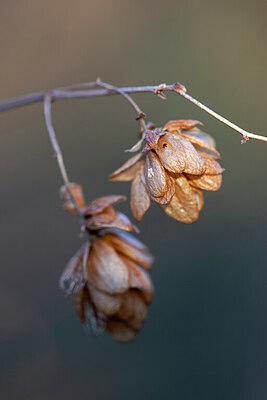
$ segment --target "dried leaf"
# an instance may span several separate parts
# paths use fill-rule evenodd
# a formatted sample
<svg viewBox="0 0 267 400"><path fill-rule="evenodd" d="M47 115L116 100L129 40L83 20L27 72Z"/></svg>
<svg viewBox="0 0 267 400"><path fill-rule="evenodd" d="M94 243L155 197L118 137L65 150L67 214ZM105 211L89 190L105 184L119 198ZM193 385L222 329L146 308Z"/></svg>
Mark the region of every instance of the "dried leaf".
<svg viewBox="0 0 267 400"><path fill-rule="evenodd" d="M106 318L105 318L104 314L103 314L95 308L90 298L89 299L88 291L86 291L87 295L87 299L84 304L85 320L84 325L94 336L98 335L104 331L105 327L105 322Z"/></svg>
<svg viewBox="0 0 267 400"><path fill-rule="evenodd" d="M198 174L203 174L205 170L205 164L203 159L198 153L190 142L184 139L181 135L168 133L158 140L158 147L155 149L164 167L168 170L175 173L179 173L184 172Z"/></svg>
<svg viewBox="0 0 267 400"><path fill-rule="evenodd" d="M144 301L138 292L134 290L129 290L123 297L122 304L120 310L116 313L116 317L126 322L128 326L129 326L135 330L140 330L146 318L147 314L147 307Z"/></svg>
<svg viewBox="0 0 267 400"><path fill-rule="evenodd" d="M111 196L106 196L93 200L85 210L84 216L92 216L100 213L104 211L106 207L110 206L127 199L125 196L119 195L109 195Z"/></svg>
<svg viewBox="0 0 267 400"><path fill-rule="evenodd" d="M150 198L148 194L148 192L144 183L144 168L142 167L136 175L132 183L131 188L131 193L130 204L132 212L135 218L139 221L142 219L145 213L148 209L151 203Z"/></svg>
<svg viewBox="0 0 267 400"><path fill-rule="evenodd" d="M123 260L128 267L129 275L129 284L130 288L135 289L139 289L144 299L147 304L150 303L154 292L154 289L152 281L149 274L141 267L128 258L121 256Z"/></svg>
<svg viewBox="0 0 267 400"><path fill-rule="evenodd" d="M85 281L84 273L83 268L82 262L85 249L85 245L83 245L74 256L70 259L63 272L60 279L59 284L60 288L68 295L84 287Z"/></svg>
<svg viewBox="0 0 267 400"><path fill-rule="evenodd" d="M175 192L175 178L174 178L170 175L166 173L167 190L163 196L159 197L156 198L150 195L151 199L158 203L159 204L168 204Z"/></svg>
<svg viewBox="0 0 267 400"><path fill-rule="evenodd" d="M205 174L201 176L191 175L187 175L187 177L190 181L191 185L197 188L202 189L209 191L217 191L220 187L222 183L222 175L207 175Z"/></svg>
<svg viewBox="0 0 267 400"><path fill-rule="evenodd" d="M180 173L184 171L185 165L184 147L180 141L176 140L174 134L166 134L160 138L155 149L158 156L161 162L165 168L169 171L176 173Z"/></svg>
<svg viewBox="0 0 267 400"><path fill-rule="evenodd" d="M85 223L85 227L91 231L112 228L116 228L131 232L132 231L134 230L135 232L139 233L139 231L137 227L131 223L131 222L128 217L124 214L119 212L115 212L115 210L113 209L115 217L109 222L108 221L108 217L105 222L105 218L102 218L103 214L102 213L92 217L88 219ZM105 214L104 217L106 216Z"/></svg>
<svg viewBox="0 0 267 400"><path fill-rule="evenodd" d="M87 280L99 290L103 291L110 294L117 294L124 293L128 288L129 275L128 274L128 269L122 260L111 245L101 238L94 237L91 248L90 254L87 265Z"/></svg>
<svg viewBox="0 0 267 400"><path fill-rule="evenodd" d="M112 206L107 206L104 210L97 214L93 215L89 218L86 221L86 227L94 229L94 227L97 227L103 225L103 224L106 225L112 222L113 222L116 217L116 212Z"/></svg>
<svg viewBox="0 0 267 400"><path fill-rule="evenodd" d="M205 164L205 175L214 175L221 174L224 170L225 169L221 167L219 163L212 158L210 157L204 156Z"/></svg>
<svg viewBox="0 0 267 400"><path fill-rule="evenodd" d="M115 219L109 226L109 228L116 228L131 232L132 231L136 231L134 232L139 233L139 229L134 225L133 225L129 219L125 214L118 212L117 211L117 215Z"/></svg>
<svg viewBox="0 0 267 400"><path fill-rule="evenodd" d="M147 269L150 269L152 263L154 259L152 255L148 251L147 247L141 242L132 236L122 231L114 233L105 233L102 237L105 241L111 245L118 253L128 258Z"/></svg>
<svg viewBox="0 0 267 400"><path fill-rule="evenodd" d="M216 149L216 143L213 137L207 133L202 131L201 130L197 128L193 128L193 129L185 131L182 131L181 134L184 135L184 134L189 135L193 138L198 139L208 146L214 149Z"/></svg>
<svg viewBox="0 0 267 400"><path fill-rule="evenodd" d="M176 191L169 204L161 206L166 213L166 214L179 221L186 223L191 223L197 220L199 215L199 205L195 193L193 189L186 178L183 174L182 174L177 177L176 182Z"/></svg>
<svg viewBox="0 0 267 400"><path fill-rule="evenodd" d="M70 183L69 186L71 193L79 208L84 208L85 206L85 202L83 194L83 191L81 186L75 183ZM63 205L64 208L69 211L75 213L77 212L76 209L75 205L74 205L69 192L66 186L65 185L60 188L60 197L64 199L66 201Z"/></svg>
<svg viewBox="0 0 267 400"><path fill-rule="evenodd" d="M194 191L198 207L198 210L201 211L203 207L204 203L204 198L202 190L194 188Z"/></svg>
<svg viewBox="0 0 267 400"><path fill-rule="evenodd" d="M164 196L168 190L168 181L167 174L164 168L158 158L156 154L152 150L147 154L144 173L145 177L145 183L148 190L150 196L155 200L155 198L160 198Z"/></svg>
<svg viewBox="0 0 267 400"><path fill-rule="evenodd" d="M178 135L174 135L177 139L176 140L180 140L184 148L185 165L184 172L187 173L191 174L200 175L204 173L205 171L205 162L204 160L191 143L180 135L179 134L179 139L178 139Z"/></svg>
<svg viewBox="0 0 267 400"><path fill-rule="evenodd" d="M127 326L127 324L121 321L112 319L108 321L107 320L106 327L107 331L117 340L123 342L127 342L131 341L135 338L136 334L135 330Z"/></svg>
<svg viewBox="0 0 267 400"><path fill-rule="evenodd" d="M198 125L203 125L200 121L194 120L171 120L173 121L169 121L164 125L163 130L167 130L169 132L178 132L189 130L193 128Z"/></svg>
<svg viewBox="0 0 267 400"><path fill-rule="evenodd" d="M121 307L123 298L122 295L111 295L98 290L92 285L88 283L89 284L87 284L91 299L95 306L97 310L104 314L106 316L110 316L115 314Z"/></svg>
<svg viewBox="0 0 267 400"><path fill-rule="evenodd" d="M138 172L141 167L144 163L144 157L143 153L139 153L134 156L128 160L118 169L110 175L109 179L113 181L129 181L133 180L135 176Z"/></svg>
<svg viewBox="0 0 267 400"><path fill-rule="evenodd" d="M199 134L198 135L194 135L191 133L187 132L185 133L183 132L179 135L186 139L191 143L193 144L197 152L201 154L201 152L203 152L208 155L212 156L214 158L220 158L220 154L214 147L210 145L211 141ZM205 136L210 136L207 134L205 134ZM214 142L212 138L210 137L212 140L212 142Z"/></svg>

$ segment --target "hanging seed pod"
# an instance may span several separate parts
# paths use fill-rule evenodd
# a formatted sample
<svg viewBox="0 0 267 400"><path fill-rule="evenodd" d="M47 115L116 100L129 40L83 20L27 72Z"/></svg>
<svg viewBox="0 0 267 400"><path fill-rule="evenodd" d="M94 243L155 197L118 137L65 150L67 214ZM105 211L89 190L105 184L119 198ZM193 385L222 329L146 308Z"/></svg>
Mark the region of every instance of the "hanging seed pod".
<svg viewBox="0 0 267 400"><path fill-rule="evenodd" d="M216 149L214 139L209 135L200 131L196 126L202 124L198 121L192 120L177 120L166 123L163 128L158 128L148 131L145 139L146 143L143 151L130 159L111 175L110 179L114 181L132 181L131 194L131 207L134 217L140 221L149 207L152 200L159 204L166 214L181 222L191 223L197 220L204 204L202 190L214 191L220 188L222 181L222 174L224 170L216 160L221 156Z"/></svg>
<svg viewBox="0 0 267 400"><path fill-rule="evenodd" d="M153 296L153 286L150 276L146 270L150 269L153 259L146 246L127 232L137 230L125 215L114 210L113 204L126 199L122 196L106 196L93 201L87 207L83 206L84 225L90 234L91 240L83 246L72 258L67 265L60 279L60 286L66 294L72 296L77 314L83 324L90 327L95 334L105 330L111 334L117 340L126 342L134 339L137 333L142 327L147 315L147 308Z"/></svg>

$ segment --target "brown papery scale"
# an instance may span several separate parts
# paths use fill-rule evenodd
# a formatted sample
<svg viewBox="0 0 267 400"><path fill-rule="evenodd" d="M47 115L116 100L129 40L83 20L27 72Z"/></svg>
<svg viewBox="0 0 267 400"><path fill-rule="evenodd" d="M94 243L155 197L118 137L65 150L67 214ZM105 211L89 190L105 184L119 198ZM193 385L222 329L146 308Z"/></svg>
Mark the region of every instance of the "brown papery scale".
<svg viewBox="0 0 267 400"><path fill-rule="evenodd" d="M84 219L84 227L90 235L90 239L72 258L67 265L60 279L60 286L66 294L72 296L77 315L83 324L90 327L94 334L105 330L118 340L124 342L132 341L142 327L147 315L147 309L153 295L153 285L149 273L145 270L150 269L153 259L146 246L127 232L137 231L137 229L126 216L113 208L113 204L126 199L124 196L111 195L99 198L93 201L86 207L84 202L82 212ZM70 205L72 200L81 201L81 189L79 185L70 184L77 189L72 191L73 200L68 198L68 191L66 187L61 188L61 194L65 200L64 207L73 213L73 209Z"/></svg>
<svg viewBox="0 0 267 400"><path fill-rule="evenodd" d="M159 204L166 214L181 222L191 223L197 220L204 203L202 190L215 191L221 187L223 169L216 160L221 156L216 149L214 139L209 135L199 130L196 125L202 125L198 120L177 120L167 122L163 127L146 131L145 144L143 151L131 158L109 177L114 181L132 181L131 194L131 207L134 217L140 221L149 207L151 200Z"/></svg>

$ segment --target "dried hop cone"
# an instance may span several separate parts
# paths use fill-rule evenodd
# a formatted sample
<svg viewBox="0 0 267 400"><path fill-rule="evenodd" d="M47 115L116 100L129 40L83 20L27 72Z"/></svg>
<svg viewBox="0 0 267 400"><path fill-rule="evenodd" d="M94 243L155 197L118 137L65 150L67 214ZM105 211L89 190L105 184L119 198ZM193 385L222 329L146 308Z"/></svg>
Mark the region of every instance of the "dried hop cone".
<svg viewBox="0 0 267 400"><path fill-rule="evenodd" d="M95 200L87 207L83 207L82 212L84 216L84 225L91 238L72 258L67 265L60 279L60 286L68 295L72 295L76 311L82 323L90 326L91 330L95 333L105 330L118 340L124 342L132 341L136 334L141 328L147 316L147 308L152 298L153 292L153 285L148 271L151 266L153 259L146 246L127 232L137 230L125 215L114 210L113 204L125 199L125 197L113 195L100 198ZM63 187L61 193L65 200L64 207L73 212L71 200L65 187ZM71 191L74 197L83 198L81 187L75 184L71 184Z"/></svg>
<svg viewBox="0 0 267 400"><path fill-rule="evenodd" d="M131 207L134 217L140 221L149 207L152 200L159 204L166 214L181 222L191 223L197 220L204 203L202 190L215 191L220 188L222 181L222 172L224 171L216 160L221 156L216 149L214 139L209 135L199 130L196 126L202 124L198 121L190 120L177 120L166 123L164 127L148 130L145 138L146 144L143 151L132 157L109 177L114 181L132 181L131 192Z"/></svg>

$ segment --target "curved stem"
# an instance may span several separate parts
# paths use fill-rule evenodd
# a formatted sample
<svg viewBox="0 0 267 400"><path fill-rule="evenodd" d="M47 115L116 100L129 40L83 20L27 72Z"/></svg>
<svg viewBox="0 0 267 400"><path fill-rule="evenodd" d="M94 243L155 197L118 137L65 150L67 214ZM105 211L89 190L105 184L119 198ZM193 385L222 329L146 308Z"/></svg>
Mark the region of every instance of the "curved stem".
<svg viewBox="0 0 267 400"><path fill-rule="evenodd" d="M99 79L96 80L97 85L111 91L114 91L123 96L132 106L135 110L137 114L137 118L136 119L140 121L141 128L142 132L145 131L146 131L145 114L139 107L135 101L125 92L121 90L121 89L109 84L103 82Z"/></svg>
<svg viewBox="0 0 267 400"><path fill-rule="evenodd" d="M77 203L72 193L69 179L66 168L64 162L62 152L59 145L54 128L52 123L51 108L51 98L50 94L44 94L44 113L46 125L50 140L54 153L64 183L71 200L79 216L82 217L82 214L80 208Z"/></svg>

